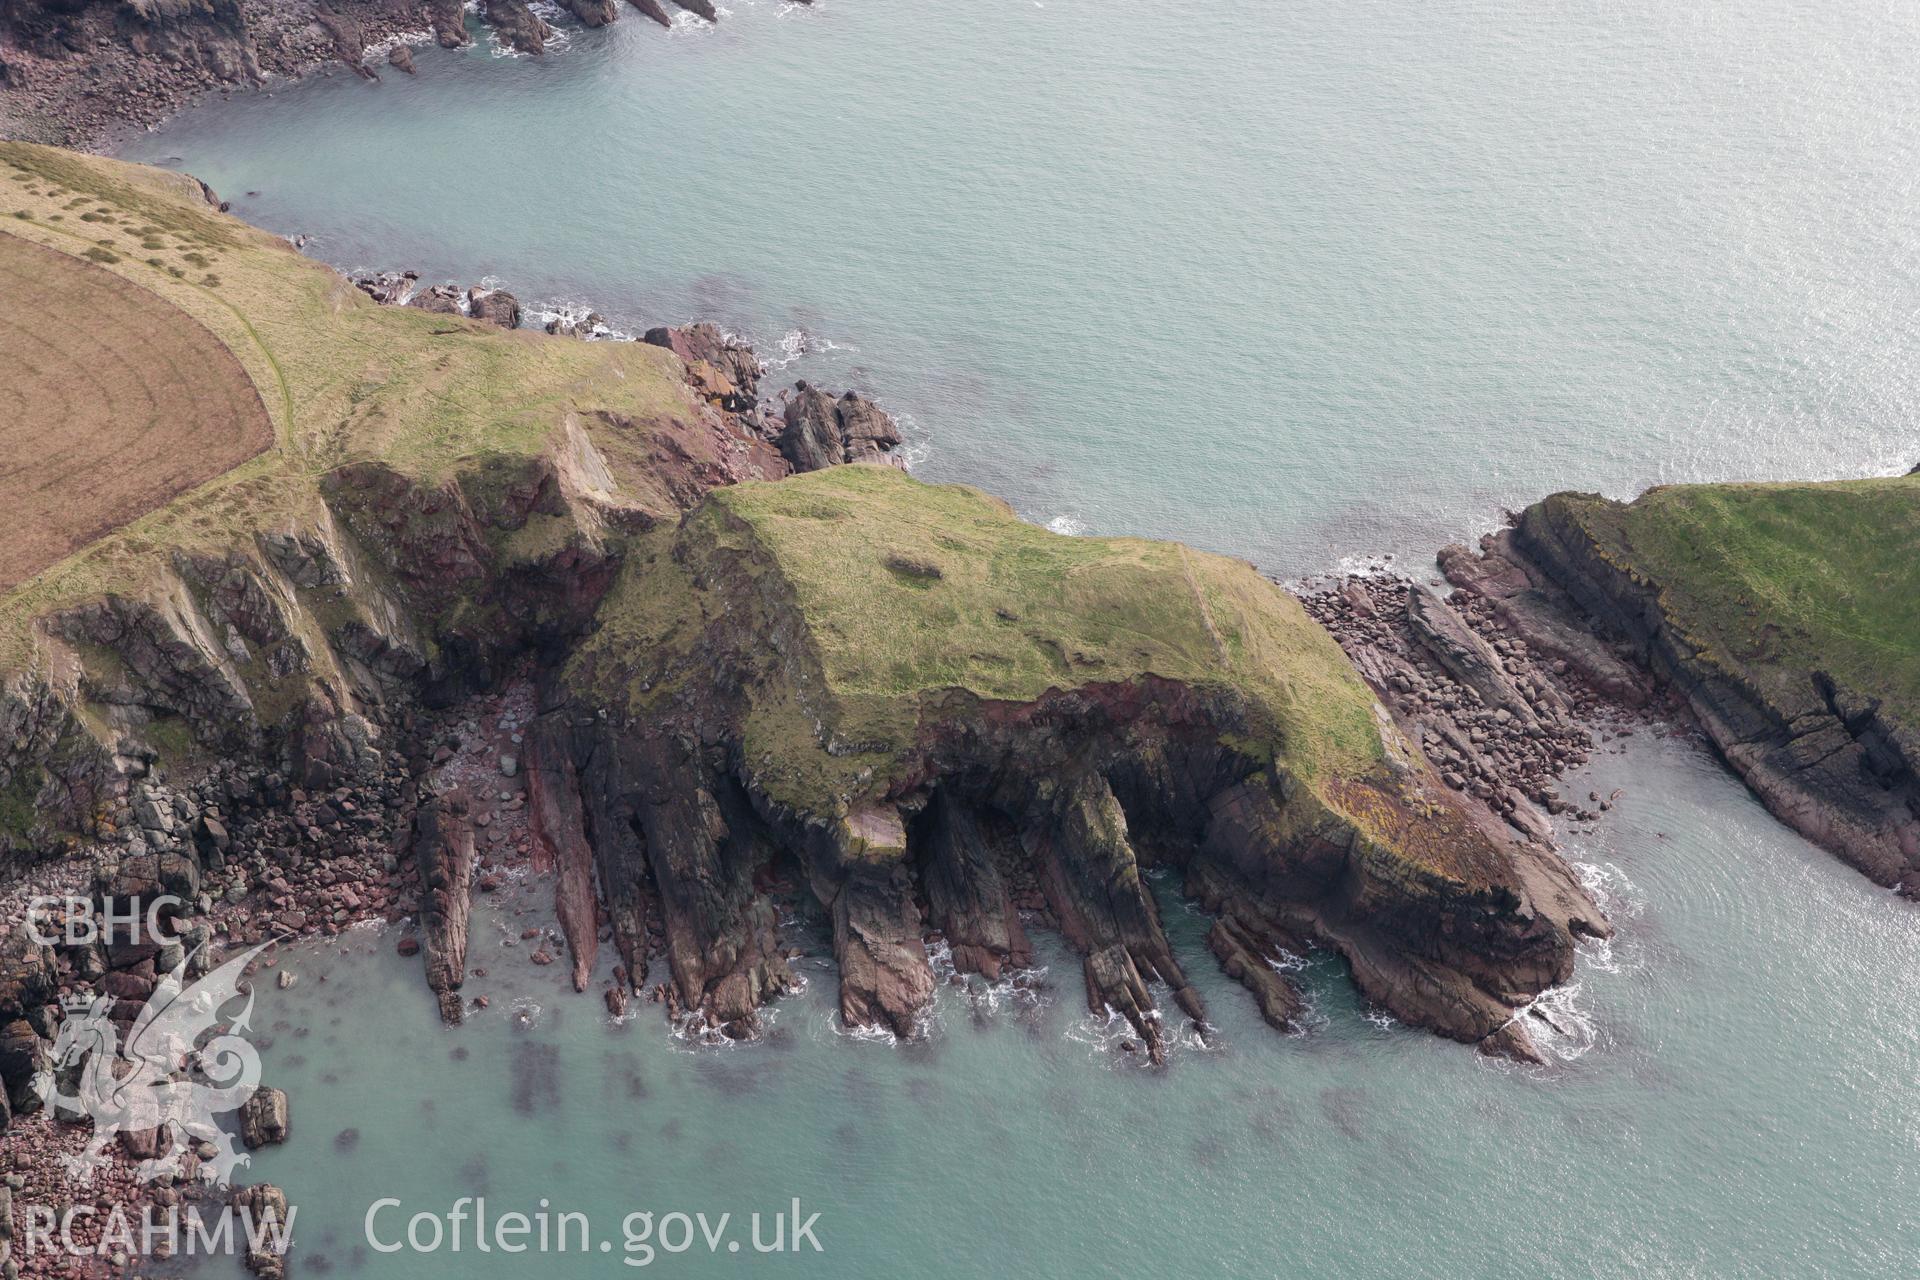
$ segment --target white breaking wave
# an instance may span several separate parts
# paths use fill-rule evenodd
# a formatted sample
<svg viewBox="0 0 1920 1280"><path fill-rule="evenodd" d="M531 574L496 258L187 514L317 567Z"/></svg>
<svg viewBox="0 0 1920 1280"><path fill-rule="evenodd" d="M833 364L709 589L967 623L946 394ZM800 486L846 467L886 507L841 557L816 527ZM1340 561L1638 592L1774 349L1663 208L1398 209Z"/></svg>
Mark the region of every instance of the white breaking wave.
<svg viewBox="0 0 1920 1280"><path fill-rule="evenodd" d="M594 311L589 305L560 302L548 302L522 306L523 326L544 329L550 324L557 322L564 326L581 326ZM639 341L638 336L608 325L602 320L579 334L583 339L601 341Z"/></svg>
<svg viewBox="0 0 1920 1280"><path fill-rule="evenodd" d="M703 34L718 29L715 24L687 10L682 10L672 16L672 22L667 34L672 37ZM716 14L724 12L716 7Z"/></svg>
<svg viewBox="0 0 1920 1280"><path fill-rule="evenodd" d="M1616 863L1588 863L1575 861L1570 864L1584 888L1608 916L1638 917L1646 907L1645 894Z"/></svg>
<svg viewBox="0 0 1920 1280"><path fill-rule="evenodd" d="M910 471L920 467L933 455L931 436L922 430L911 414L902 412L892 414L904 440L898 455Z"/></svg>
<svg viewBox="0 0 1920 1280"><path fill-rule="evenodd" d="M1599 1041L1599 1030L1596 1021L1577 1004L1582 984L1572 983L1546 991L1515 1016L1525 1021L1525 1026L1536 1047L1551 1059L1566 1062L1577 1060L1591 1050Z"/></svg>
<svg viewBox="0 0 1920 1280"><path fill-rule="evenodd" d="M403 46L420 47L435 43L435 34L429 30L396 33L365 47L362 52L362 62L370 62L387 58L394 49Z"/></svg>
<svg viewBox="0 0 1920 1280"><path fill-rule="evenodd" d="M801 359L809 356L839 354L857 354L860 349L852 344L844 344L815 334L803 328L794 328L786 331L776 340L777 357L764 358L763 363L768 370L785 369Z"/></svg>

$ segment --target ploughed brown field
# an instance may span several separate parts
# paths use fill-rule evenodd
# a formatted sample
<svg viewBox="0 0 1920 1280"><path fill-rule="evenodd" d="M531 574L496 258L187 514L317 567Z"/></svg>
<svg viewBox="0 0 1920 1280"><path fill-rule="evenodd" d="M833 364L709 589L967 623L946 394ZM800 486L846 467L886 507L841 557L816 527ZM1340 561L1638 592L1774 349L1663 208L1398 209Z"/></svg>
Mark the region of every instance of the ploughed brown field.
<svg viewBox="0 0 1920 1280"><path fill-rule="evenodd" d="M0 231L0 591L9 589L91 541L267 449L273 442L272 422L243 366L212 332L162 297L91 263Z"/></svg>

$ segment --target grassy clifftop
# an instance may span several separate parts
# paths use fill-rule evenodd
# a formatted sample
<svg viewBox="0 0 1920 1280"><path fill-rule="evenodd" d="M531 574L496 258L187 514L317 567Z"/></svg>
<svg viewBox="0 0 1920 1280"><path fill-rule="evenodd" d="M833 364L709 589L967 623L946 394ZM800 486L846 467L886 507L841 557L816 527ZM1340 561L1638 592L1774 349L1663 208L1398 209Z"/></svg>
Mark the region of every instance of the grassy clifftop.
<svg viewBox="0 0 1920 1280"><path fill-rule="evenodd" d="M710 683L723 653L752 671L744 742L764 787L793 801L880 789L939 705L951 698L1025 704L1057 691L1159 678L1190 686L1232 710L1237 748L1312 782L1365 775L1383 760L1373 698L1331 638L1286 594L1245 564L1166 542L1060 536L1020 520L1003 503L965 486L928 486L888 467L854 466L716 490L680 531L663 531L631 564L601 612L602 628L584 647L575 668L601 698L634 715L652 714Z"/></svg>
<svg viewBox="0 0 1920 1280"><path fill-rule="evenodd" d="M301 521L318 509L318 478L346 463L372 461L432 484L485 457L532 457L555 450L573 424L591 441L622 500L665 513L676 505L663 477L649 464L655 422L694 413L672 354L643 344L564 342L419 310L379 306L336 273L210 205L198 183L178 174L21 143L0 143L0 235L15 236L84 261L179 310L217 337L251 378L272 421L275 444L262 455L155 506L0 599L0 668L17 667L27 656L29 620L84 598L145 590L164 555L179 550L221 553L258 531ZM196 410L189 398L168 409L185 427Z"/></svg>
<svg viewBox="0 0 1920 1280"><path fill-rule="evenodd" d="M1661 610L1706 661L1744 675L1786 707L1800 702L1808 671L1824 671L1842 685L1884 698L1890 712L1907 724L1920 724L1920 475L1825 483L1739 484L1656 488L1629 505L1573 493L1549 499L1612 564L1658 590Z"/></svg>
<svg viewBox="0 0 1920 1280"><path fill-rule="evenodd" d="M1301 770L1361 770L1379 758L1379 734L1371 713L1372 699L1332 640L1292 599L1245 564L1171 543L1133 539L1063 537L1017 519L1004 504L968 487L922 485L889 468L857 467L818 473L791 483L741 486L715 494L716 505L751 529L760 548L790 586L812 626L828 685L850 710L960 687L986 699L1030 702L1051 688L1154 677L1237 690Z"/></svg>

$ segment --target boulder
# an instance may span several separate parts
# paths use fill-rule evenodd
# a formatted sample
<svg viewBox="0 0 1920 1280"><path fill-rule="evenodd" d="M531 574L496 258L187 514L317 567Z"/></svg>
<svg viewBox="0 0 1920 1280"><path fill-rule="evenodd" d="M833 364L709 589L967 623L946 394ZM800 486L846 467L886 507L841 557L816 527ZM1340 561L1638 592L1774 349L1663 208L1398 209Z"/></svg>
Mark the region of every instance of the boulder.
<svg viewBox="0 0 1920 1280"><path fill-rule="evenodd" d="M521 320L521 309L514 295L499 289L485 289L475 286L467 291L468 313L471 318L494 324L507 329L517 328Z"/></svg>
<svg viewBox="0 0 1920 1280"><path fill-rule="evenodd" d="M290 1121L288 1096L283 1090L261 1085L243 1106L240 1113L241 1135L244 1143L250 1150L284 1142L288 1139Z"/></svg>
<svg viewBox="0 0 1920 1280"><path fill-rule="evenodd" d="M406 305L437 314L461 315L460 291L450 285L436 285L415 294L408 299Z"/></svg>
<svg viewBox="0 0 1920 1280"><path fill-rule="evenodd" d="M552 30L539 16L533 13L525 0L483 0L483 12L485 19L507 46L518 52L537 56L544 53L546 43L552 36Z"/></svg>

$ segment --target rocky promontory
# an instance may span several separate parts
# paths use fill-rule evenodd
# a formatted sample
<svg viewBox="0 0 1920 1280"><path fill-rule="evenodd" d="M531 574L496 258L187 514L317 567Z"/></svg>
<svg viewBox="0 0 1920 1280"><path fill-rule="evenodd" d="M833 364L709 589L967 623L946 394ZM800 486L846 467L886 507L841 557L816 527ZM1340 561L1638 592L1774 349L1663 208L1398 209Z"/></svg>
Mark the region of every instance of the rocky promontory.
<svg viewBox="0 0 1920 1280"><path fill-rule="evenodd" d="M1345 957L1366 997L1410 1023L1517 1058L1536 1055L1520 1012L1572 969L1575 939L1608 927L1542 831L1518 827L1476 791L1453 788L1297 600L1244 565L1165 543L1059 537L973 490L924 486L897 467L900 432L871 399L801 385L768 399L752 352L709 325L662 327L639 341L587 341L508 327L516 304L498 293L456 292L452 308L412 306L409 289L361 289L221 213L174 175L18 145L0 148L9 231L63 248L62 210L89 207L89 244L135 242L95 264L191 313L233 349L274 418L277 448L26 581L6 597L0 843L17 869L160 854L232 897L188 912L230 941L340 927L361 912L415 915L425 980L450 1021L462 1015L470 899L508 854L553 880L557 931L534 954L586 986L603 925L621 962L610 1009L646 992L695 1029L743 1037L793 980L768 885L804 885L829 922L845 1021L912 1036L934 990L929 948L948 943L957 968L990 976L1027 964L1034 929L1055 929L1080 954L1089 1007L1125 1017L1152 1057L1162 1057L1174 1008L1207 1035L1207 1010L1159 919L1174 891L1219 917L1212 951L1281 1027L1300 997L1274 965L1282 950L1324 946ZM511 809L479 806L433 726L512 681L531 682L539 703L515 724ZM137 237L160 225L211 261L206 283L185 280L136 251ZM158 810L182 795L189 835L159 830Z"/></svg>

